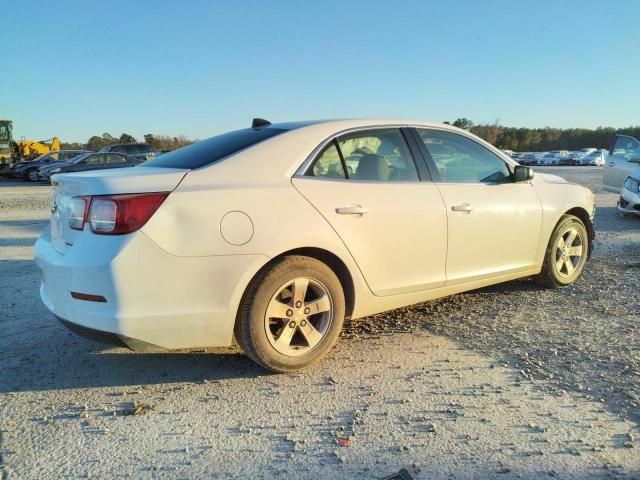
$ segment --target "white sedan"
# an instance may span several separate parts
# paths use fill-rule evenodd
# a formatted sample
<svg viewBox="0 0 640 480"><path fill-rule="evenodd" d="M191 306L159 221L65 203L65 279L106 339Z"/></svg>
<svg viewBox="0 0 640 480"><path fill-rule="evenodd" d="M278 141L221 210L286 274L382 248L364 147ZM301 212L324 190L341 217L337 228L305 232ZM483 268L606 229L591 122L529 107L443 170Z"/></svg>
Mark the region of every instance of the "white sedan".
<svg viewBox="0 0 640 480"><path fill-rule="evenodd" d="M604 166L606 162L605 157L606 159L606 151L600 150L596 150L580 158L580 165L595 166Z"/></svg>
<svg viewBox="0 0 640 480"><path fill-rule="evenodd" d="M249 357L272 371L289 372L311 365L325 356L337 340L343 321L527 276L551 288L572 284L581 275L592 248L594 201L591 191L552 175L536 174L469 132L446 125L413 121L351 120L273 124L257 118L251 128L226 133L164 155L133 168L55 175L51 223L35 245L37 262L42 272L41 297L46 307L70 329L93 338L116 341L136 350L185 348L230 345L234 337Z"/></svg>

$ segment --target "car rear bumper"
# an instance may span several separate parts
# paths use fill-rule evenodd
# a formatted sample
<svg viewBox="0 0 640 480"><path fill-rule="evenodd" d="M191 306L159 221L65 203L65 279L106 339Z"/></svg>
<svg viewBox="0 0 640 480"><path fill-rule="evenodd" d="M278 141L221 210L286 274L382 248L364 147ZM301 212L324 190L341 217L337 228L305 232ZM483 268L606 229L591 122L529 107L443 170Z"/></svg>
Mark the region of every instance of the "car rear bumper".
<svg viewBox="0 0 640 480"><path fill-rule="evenodd" d="M173 349L231 345L238 303L246 285L267 258L260 255L237 255L198 257L178 257L165 252L142 232L120 236L104 236L85 233L64 253L59 252L52 243L48 228L35 245L36 260L42 275L40 295L45 306L67 326L78 333L112 343L123 344L135 350L147 350L151 347ZM71 292L102 297L104 301L85 300L72 297Z"/></svg>

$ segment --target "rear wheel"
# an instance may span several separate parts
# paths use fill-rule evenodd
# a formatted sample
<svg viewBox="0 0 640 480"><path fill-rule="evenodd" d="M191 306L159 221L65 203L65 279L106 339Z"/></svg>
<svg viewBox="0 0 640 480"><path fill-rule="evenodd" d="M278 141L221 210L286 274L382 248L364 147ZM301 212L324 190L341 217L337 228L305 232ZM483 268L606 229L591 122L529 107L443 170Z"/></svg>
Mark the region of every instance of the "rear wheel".
<svg viewBox="0 0 640 480"><path fill-rule="evenodd" d="M38 171L35 169L30 169L26 174L26 176L29 180L33 182L37 182L39 180Z"/></svg>
<svg viewBox="0 0 640 480"><path fill-rule="evenodd" d="M580 277L585 265L589 250L589 238L586 228L580 219L572 215L564 215L555 227L548 244L541 273L534 278L538 283L549 288L558 288L572 284Z"/></svg>
<svg viewBox="0 0 640 480"><path fill-rule="evenodd" d="M252 360L274 372L292 372L312 365L320 361L336 343L343 324L345 309L344 295L339 279L327 265L313 258L302 256L290 256L269 267L256 278L248 290L241 306L235 328L235 335L239 345Z"/></svg>

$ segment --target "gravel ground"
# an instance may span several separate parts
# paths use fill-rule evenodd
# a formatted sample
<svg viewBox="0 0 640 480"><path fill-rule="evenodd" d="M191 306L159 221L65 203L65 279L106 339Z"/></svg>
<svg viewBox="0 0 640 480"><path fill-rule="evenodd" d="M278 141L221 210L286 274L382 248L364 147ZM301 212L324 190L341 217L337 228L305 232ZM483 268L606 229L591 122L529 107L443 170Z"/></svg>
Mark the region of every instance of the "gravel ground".
<svg viewBox="0 0 640 480"><path fill-rule="evenodd" d="M639 430L640 358L637 320L640 301L637 277L640 270L640 219L622 219L615 215L615 195L600 192L601 170L594 168L542 168L593 188L598 200L596 251L582 278L575 286L555 291L543 290L525 279L348 323L337 349L317 368L294 375L271 375L258 368L233 348L169 354L141 354L103 346L75 336L56 323L38 301L38 274L31 246L47 222L49 187L0 181L0 479L92 478L381 478L405 467L413 478L640 478Z"/></svg>

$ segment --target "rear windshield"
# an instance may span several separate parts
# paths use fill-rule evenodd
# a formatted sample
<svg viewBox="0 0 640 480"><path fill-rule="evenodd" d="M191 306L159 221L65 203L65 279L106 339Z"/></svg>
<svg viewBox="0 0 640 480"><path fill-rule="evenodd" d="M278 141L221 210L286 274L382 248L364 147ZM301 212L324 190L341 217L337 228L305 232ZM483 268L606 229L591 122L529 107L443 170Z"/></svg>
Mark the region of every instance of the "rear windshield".
<svg viewBox="0 0 640 480"><path fill-rule="evenodd" d="M195 169L210 164L239 151L282 133L287 130L274 128L249 128L230 132L207 139L162 155L140 164L140 167L158 167L188 169Z"/></svg>

